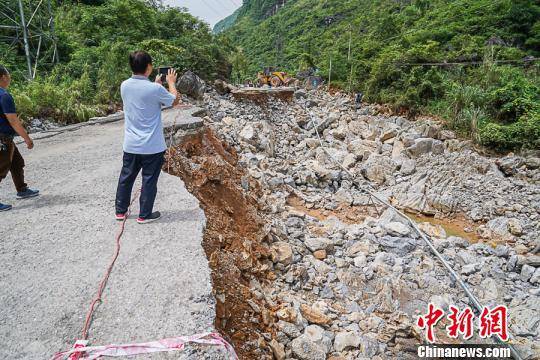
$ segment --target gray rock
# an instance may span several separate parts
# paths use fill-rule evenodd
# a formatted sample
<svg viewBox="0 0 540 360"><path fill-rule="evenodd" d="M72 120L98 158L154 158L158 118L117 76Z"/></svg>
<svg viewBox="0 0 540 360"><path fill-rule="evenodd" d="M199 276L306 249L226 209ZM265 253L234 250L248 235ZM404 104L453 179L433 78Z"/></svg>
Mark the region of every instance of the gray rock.
<svg viewBox="0 0 540 360"><path fill-rule="evenodd" d="M307 108L311 108L316 107L320 104L318 102L312 99L310 99L305 102L306 109Z"/></svg>
<svg viewBox="0 0 540 360"><path fill-rule="evenodd" d="M444 144L442 141L438 140L434 140L432 144L432 148L431 150L433 154L443 154L445 149Z"/></svg>
<svg viewBox="0 0 540 360"><path fill-rule="evenodd" d="M305 328L304 333L310 340L318 345L323 347L327 353L331 350L332 342L330 338L326 334L325 330L321 327L317 325L310 325Z"/></svg>
<svg viewBox="0 0 540 360"><path fill-rule="evenodd" d="M379 345L378 341L370 337L366 336L361 336L360 339L360 346L362 354L368 359L374 359L377 354L379 351Z"/></svg>
<svg viewBox="0 0 540 360"><path fill-rule="evenodd" d="M330 113L322 122L321 121L317 127L318 132L321 133L332 124L340 119L340 114L335 112L332 112L334 113Z"/></svg>
<svg viewBox="0 0 540 360"><path fill-rule="evenodd" d="M408 221L397 213L396 211L391 208L387 208L383 213L379 219L379 224L383 225L390 222L399 222L403 224L408 226L409 225Z"/></svg>
<svg viewBox="0 0 540 360"><path fill-rule="evenodd" d="M354 258L354 265L359 268L362 268L367 265L367 260L366 255L362 254L361 254Z"/></svg>
<svg viewBox="0 0 540 360"><path fill-rule="evenodd" d="M504 245L497 245L495 249L495 252L496 256L506 258L510 256L510 249L508 246Z"/></svg>
<svg viewBox="0 0 540 360"><path fill-rule="evenodd" d="M420 135L416 133L408 133L401 136L403 144L406 148L413 146L415 144L415 140L421 137L420 136Z"/></svg>
<svg viewBox="0 0 540 360"><path fill-rule="evenodd" d="M293 253L291 245L285 242L277 242L272 245L272 258L274 262L283 263L281 264L287 265L291 264L293 257Z"/></svg>
<svg viewBox="0 0 540 360"><path fill-rule="evenodd" d="M343 160L342 166L348 169L352 168L356 163L357 159L356 155L350 153L348 154L347 154Z"/></svg>
<svg viewBox="0 0 540 360"><path fill-rule="evenodd" d="M214 82L214 87L219 94L224 95L231 92L231 91L235 89L236 88L232 85L222 80L218 79L217 78Z"/></svg>
<svg viewBox="0 0 540 360"><path fill-rule="evenodd" d="M377 240L379 243L385 250L389 250L398 254L402 256L407 254L414 250L417 246L415 240L410 238L396 237L386 236Z"/></svg>
<svg viewBox="0 0 540 360"><path fill-rule="evenodd" d="M462 265L477 263L477 259L474 255L474 254L466 250L459 250L456 256L456 260Z"/></svg>
<svg viewBox="0 0 540 360"><path fill-rule="evenodd" d="M528 157L530 158L526 158L524 162L526 167L531 170L539 169L540 167L540 158L536 157Z"/></svg>
<svg viewBox="0 0 540 360"><path fill-rule="evenodd" d="M422 133L423 137L428 138L437 138L439 134L440 129L440 125L432 123L429 123L424 125L424 129Z"/></svg>
<svg viewBox="0 0 540 360"><path fill-rule="evenodd" d="M536 269L535 268L531 266L526 264L527 265L523 265L520 276L522 280L526 282L529 281L535 272Z"/></svg>
<svg viewBox="0 0 540 360"><path fill-rule="evenodd" d="M496 281L492 278L485 278L480 284L479 289L480 287L480 297L483 302L487 303L491 301L495 301L498 300L499 296L499 286Z"/></svg>
<svg viewBox="0 0 540 360"><path fill-rule="evenodd" d="M307 96L307 92L305 90L301 89L295 91L294 96L296 99L300 99L308 97Z"/></svg>
<svg viewBox="0 0 540 360"><path fill-rule="evenodd" d="M326 250L327 252L332 250L333 248L333 244L331 240L324 238L307 238L304 242L306 246L310 251L314 252L318 250Z"/></svg>
<svg viewBox="0 0 540 360"><path fill-rule="evenodd" d="M307 259L319 274L326 274L333 270L332 269L329 265L324 262L317 259L310 255L309 256L305 256L305 259Z"/></svg>
<svg viewBox="0 0 540 360"><path fill-rule="evenodd" d="M539 267L540 265L540 255L527 255L529 256L518 257L518 264L525 264L530 265L534 267Z"/></svg>
<svg viewBox="0 0 540 360"><path fill-rule="evenodd" d="M540 268L536 268L535 272L534 273L529 280L532 284L540 284Z"/></svg>
<svg viewBox="0 0 540 360"><path fill-rule="evenodd" d="M250 141L254 139L255 133L253 126L250 124L249 124L245 126L239 134L239 136L243 139L247 141Z"/></svg>
<svg viewBox="0 0 540 360"><path fill-rule="evenodd" d="M202 99L204 95L205 91L205 85L203 80L199 78L196 74L191 71L187 71L187 72L177 80L177 87L179 91L183 94L185 94L197 99Z"/></svg>
<svg viewBox="0 0 540 360"><path fill-rule="evenodd" d="M413 174L416 170L416 161L412 159L407 159L403 161L401 166L400 173L405 176Z"/></svg>
<svg viewBox="0 0 540 360"><path fill-rule="evenodd" d="M512 331L514 335L521 336L538 336L540 325L540 318L538 309L540 309L540 297L536 296L529 296L526 301L515 307L510 306L509 313L509 319L510 331Z"/></svg>
<svg viewBox="0 0 540 360"><path fill-rule="evenodd" d="M359 346L361 341L360 336L352 332L347 331L343 331L336 334L334 341L334 349L339 352L343 351L350 348L355 348Z"/></svg>
<svg viewBox="0 0 540 360"><path fill-rule="evenodd" d="M367 159L370 155L377 150L377 144L373 142L365 140L359 139L355 139L348 144L347 149L349 152L356 156L357 160L363 160Z"/></svg>
<svg viewBox="0 0 540 360"><path fill-rule="evenodd" d="M504 217L498 217L489 221L486 225L486 227L490 230L496 235L500 236L504 238L508 238L512 235L509 230L509 219Z"/></svg>
<svg viewBox="0 0 540 360"><path fill-rule="evenodd" d="M404 236L409 235L411 231L410 227L400 222L391 222L383 225L384 229L391 235L400 236Z"/></svg>
<svg viewBox="0 0 540 360"><path fill-rule="evenodd" d="M278 328L279 329L289 337L291 338L295 338L300 336L301 334L300 330L297 327L297 326L291 323L281 320L276 324Z"/></svg>
<svg viewBox="0 0 540 360"><path fill-rule="evenodd" d="M361 170L363 176L375 183L381 185L392 175L395 168L395 163L389 158L385 156L372 154L364 164Z"/></svg>
<svg viewBox="0 0 540 360"><path fill-rule="evenodd" d="M293 354L302 360L325 360L327 353L323 346L317 344L310 340L309 336L304 334L299 337L295 338L291 343L291 347Z"/></svg>
<svg viewBox="0 0 540 360"><path fill-rule="evenodd" d="M468 264L464 266L463 266L461 270L461 274L466 275L471 275L475 273L479 270L479 264Z"/></svg>
<svg viewBox="0 0 540 360"><path fill-rule="evenodd" d="M444 129L445 130L441 130L438 135L438 139L443 141L447 140L451 140L456 138L456 134L453 131Z"/></svg>
<svg viewBox="0 0 540 360"><path fill-rule="evenodd" d="M523 233L523 226L520 220L515 218L510 218L507 223L508 231L513 235L517 236L521 236Z"/></svg>
<svg viewBox="0 0 540 360"><path fill-rule="evenodd" d="M496 160L496 164L501 171L507 176L512 176L516 174L519 167L523 165L523 160L518 157L511 156Z"/></svg>
<svg viewBox="0 0 540 360"><path fill-rule="evenodd" d="M407 151L412 155L410 156L416 157L431 152L432 150L434 139L430 138L419 138L415 140L414 139L414 144L411 146L407 148Z"/></svg>
<svg viewBox="0 0 540 360"><path fill-rule="evenodd" d="M452 300L448 294L443 294L445 295L433 295L430 299L430 303L432 303L439 308L443 309L444 311L448 311L450 303L451 304L452 304Z"/></svg>

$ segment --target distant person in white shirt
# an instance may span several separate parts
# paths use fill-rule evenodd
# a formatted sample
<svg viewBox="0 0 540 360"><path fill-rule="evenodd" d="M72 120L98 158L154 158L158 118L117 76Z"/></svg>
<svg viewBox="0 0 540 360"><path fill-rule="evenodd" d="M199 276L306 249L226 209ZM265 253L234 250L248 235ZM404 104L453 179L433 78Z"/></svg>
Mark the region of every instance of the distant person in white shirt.
<svg viewBox="0 0 540 360"><path fill-rule="evenodd" d="M153 83L148 78L153 70L152 59L150 55L143 51L137 51L130 54L129 63L133 73L132 77L124 81L121 85L121 93L125 118L125 134L123 146L123 165L119 179L116 197L116 220L124 221L131 199L131 194L134 183L142 169L142 188L140 196L140 211L137 222L143 224L159 219L161 215L159 211L153 212L153 207L157 192L157 183L164 160L164 154L166 147L161 116L162 106L175 106L180 100L175 86L177 75L175 70L170 69L166 78L168 92L162 84L160 73Z"/></svg>

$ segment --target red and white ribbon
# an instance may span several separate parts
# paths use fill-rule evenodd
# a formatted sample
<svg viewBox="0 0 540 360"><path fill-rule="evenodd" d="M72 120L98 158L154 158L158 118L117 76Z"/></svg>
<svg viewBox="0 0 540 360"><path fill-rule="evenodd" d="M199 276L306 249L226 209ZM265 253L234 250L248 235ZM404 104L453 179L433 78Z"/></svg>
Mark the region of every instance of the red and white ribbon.
<svg viewBox="0 0 540 360"><path fill-rule="evenodd" d="M221 347L230 355L230 359L237 360L238 358L232 346L217 333L205 333L201 334L171 338L145 343L116 345L114 344L103 346L87 346L78 340L72 350L56 353L50 360L59 360L72 359L89 360L98 359L102 357L118 357L161 352L165 352L180 351L184 350L186 344L191 343Z"/></svg>

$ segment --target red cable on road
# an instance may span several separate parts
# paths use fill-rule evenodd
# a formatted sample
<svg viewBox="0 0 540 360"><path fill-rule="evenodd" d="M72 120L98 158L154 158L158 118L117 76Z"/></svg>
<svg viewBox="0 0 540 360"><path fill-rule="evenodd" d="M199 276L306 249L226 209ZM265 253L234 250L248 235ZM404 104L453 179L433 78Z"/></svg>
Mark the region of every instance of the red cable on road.
<svg viewBox="0 0 540 360"><path fill-rule="evenodd" d="M98 346L88 346L88 333L97 304L102 301L102 296L115 263L119 255L121 247L121 238L124 232L127 219L131 213L131 208L133 204L139 197L142 190L138 190L135 194L129 206L115 239L116 246L115 251L106 272L99 285L98 291L91 303L85 321L82 331L81 339L77 340L71 350L56 353L51 360L59 360L67 358L71 360L87 359L91 360L109 356L115 357L122 356L130 356L158 352L183 351L187 343L192 343L219 347L224 349L229 354L231 359L239 360L232 346L217 333L206 333L159 340L146 343Z"/></svg>
<svg viewBox="0 0 540 360"><path fill-rule="evenodd" d="M87 340L88 336L88 332L95 309L96 304L101 301L101 297L113 268L116 261L119 255L121 245L120 241L122 236L124 232L125 226L127 219L131 213L131 207L136 200L139 196L141 190L138 190L132 200L125 215L124 220L122 221L120 229L116 236L116 247L115 252L108 268L99 286L98 291L90 306L90 308L86 316L85 322L84 326L82 330L82 340Z"/></svg>

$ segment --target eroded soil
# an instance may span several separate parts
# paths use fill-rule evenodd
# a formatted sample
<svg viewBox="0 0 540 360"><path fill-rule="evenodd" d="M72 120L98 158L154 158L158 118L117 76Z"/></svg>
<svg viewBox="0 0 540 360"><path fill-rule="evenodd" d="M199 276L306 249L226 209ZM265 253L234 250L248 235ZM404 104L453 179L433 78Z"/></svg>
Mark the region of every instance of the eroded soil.
<svg viewBox="0 0 540 360"><path fill-rule="evenodd" d="M257 201L260 191L256 183L249 183L249 192L242 189L242 181L249 181L240 168L236 166L237 157L234 151L218 140L211 130L207 129L194 134L185 136L178 146L169 150L165 167L170 173L178 176L184 181L188 191L198 199L205 213L207 220L203 244L212 272L213 287L216 300L216 328L230 340L241 359L272 359L265 342L271 338L273 317L271 307L265 300L261 292L256 291L256 287L265 282L268 275L264 261L270 256L268 248L264 243L263 221L257 213L260 206Z"/></svg>

